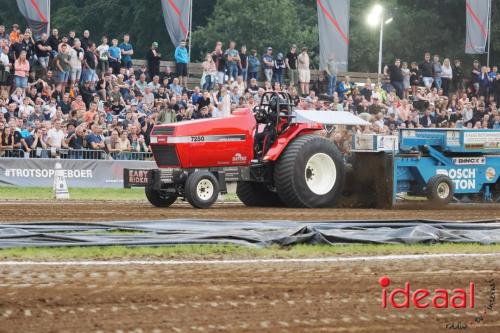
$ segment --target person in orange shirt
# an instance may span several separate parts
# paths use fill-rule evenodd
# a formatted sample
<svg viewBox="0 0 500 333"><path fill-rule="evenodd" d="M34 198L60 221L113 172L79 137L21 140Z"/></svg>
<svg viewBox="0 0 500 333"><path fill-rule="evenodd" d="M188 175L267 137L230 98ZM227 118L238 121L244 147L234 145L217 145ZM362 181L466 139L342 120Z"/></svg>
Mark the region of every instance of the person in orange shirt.
<svg viewBox="0 0 500 333"><path fill-rule="evenodd" d="M11 45L15 43L19 42L20 38L20 33L18 24L13 24L12 29L12 30L9 36L10 42Z"/></svg>
<svg viewBox="0 0 500 333"><path fill-rule="evenodd" d="M93 102L91 102L89 106L89 110L84 113L83 117L83 121L90 124L91 123L93 122L94 118L97 113L97 105Z"/></svg>

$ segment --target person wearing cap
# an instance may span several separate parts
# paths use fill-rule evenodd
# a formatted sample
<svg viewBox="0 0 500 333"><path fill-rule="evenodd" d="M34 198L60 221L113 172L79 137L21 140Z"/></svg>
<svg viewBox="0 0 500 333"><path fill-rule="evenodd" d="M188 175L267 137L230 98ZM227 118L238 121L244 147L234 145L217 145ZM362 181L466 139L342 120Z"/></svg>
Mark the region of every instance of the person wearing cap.
<svg viewBox="0 0 500 333"><path fill-rule="evenodd" d="M176 74L179 79L179 83L182 87L183 85L187 87L187 81L188 71L187 67L189 60L188 52L186 46L186 41L182 40L179 46L175 49L175 55L174 53L176 64Z"/></svg>
<svg viewBox="0 0 500 333"><path fill-rule="evenodd" d="M285 62L287 70L287 74L291 85L293 84L295 87L298 83L298 73L297 68L298 62L297 47L294 43L291 47L290 51L286 55Z"/></svg>
<svg viewBox="0 0 500 333"><path fill-rule="evenodd" d="M275 82L279 83L281 86L283 83L283 76L286 66L283 54L281 53L282 52L278 53L276 58L274 61L273 71Z"/></svg>
<svg viewBox="0 0 500 333"><path fill-rule="evenodd" d="M262 60L262 61L264 65L264 73L267 81L270 82L272 81L273 74L274 60L272 54L273 50L272 47L267 47L267 52L263 55Z"/></svg>
<svg viewBox="0 0 500 333"><path fill-rule="evenodd" d="M308 51L307 47L303 47L301 53L298 57L298 70L301 92L304 96L309 94L310 74L310 61L309 56L307 52Z"/></svg>
<svg viewBox="0 0 500 333"><path fill-rule="evenodd" d="M158 44L157 42L153 42L151 47L148 51L146 55L147 64L148 70L148 72L151 78L152 78L160 73L160 67L161 53L158 52Z"/></svg>
<svg viewBox="0 0 500 333"><path fill-rule="evenodd" d="M12 26L12 30L9 36L10 42L11 45L16 43L19 42L20 38L20 33L18 24L13 24Z"/></svg>
<svg viewBox="0 0 500 333"><path fill-rule="evenodd" d="M248 80L252 82L253 79L258 80L258 76L260 69L261 64L259 59L257 55L257 50L253 49L248 57Z"/></svg>

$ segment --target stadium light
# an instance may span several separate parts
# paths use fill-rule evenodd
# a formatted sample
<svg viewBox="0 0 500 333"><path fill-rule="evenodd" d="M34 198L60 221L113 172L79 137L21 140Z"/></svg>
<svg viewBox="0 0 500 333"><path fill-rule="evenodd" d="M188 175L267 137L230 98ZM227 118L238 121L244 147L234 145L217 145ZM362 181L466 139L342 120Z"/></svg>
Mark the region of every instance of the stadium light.
<svg viewBox="0 0 500 333"><path fill-rule="evenodd" d="M379 4L378 4L373 7L371 12L369 13L367 18L367 22L369 25L374 27L378 25L382 19L383 7Z"/></svg>
<svg viewBox="0 0 500 333"><path fill-rule="evenodd" d="M382 73L382 61L383 39L383 26L392 22L394 17L390 17L384 21L384 8L380 4L376 4L368 15L367 18L367 22L371 27L375 27L380 25L379 48L379 55L378 68L379 80Z"/></svg>

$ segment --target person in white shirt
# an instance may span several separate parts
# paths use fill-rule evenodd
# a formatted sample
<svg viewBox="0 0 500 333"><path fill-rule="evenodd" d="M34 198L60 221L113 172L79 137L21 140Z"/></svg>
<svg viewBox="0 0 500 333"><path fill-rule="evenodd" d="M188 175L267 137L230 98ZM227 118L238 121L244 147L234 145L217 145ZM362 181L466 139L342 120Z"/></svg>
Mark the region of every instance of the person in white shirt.
<svg viewBox="0 0 500 333"><path fill-rule="evenodd" d="M4 46L1 51L0 54L0 61L3 65L6 71L9 72L10 72L10 64L8 56L9 50L10 49L6 46Z"/></svg>
<svg viewBox="0 0 500 333"><path fill-rule="evenodd" d="M70 58L71 73L70 74L70 80L72 84L79 82L81 77L82 71L82 62L84 58L84 51L81 47L81 43L79 39L74 40L73 48L70 48L69 52Z"/></svg>
<svg viewBox="0 0 500 333"><path fill-rule="evenodd" d="M109 49L108 40L106 36L102 37L102 44L97 47L97 52L99 56L99 67L101 71L101 73L106 73L109 67Z"/></svg>
<svg viewBox="0 0 500 333"><path fill-rule="evenodd" d="M61 122L58 120L53 123L53 127L48 131L47 136L47 143L49 147L56 148L62 148L65 146L64 139L65 134L61 127Z"/></svg>
<svg viewBox="0 0 500 333"><path fill-rule="evenodd" d="M444 96L448 96L449 95L450 87L452 82L453 76L453 72L449 58L445 58L443 62L441 75L442 83L442 87Z"/></svg>

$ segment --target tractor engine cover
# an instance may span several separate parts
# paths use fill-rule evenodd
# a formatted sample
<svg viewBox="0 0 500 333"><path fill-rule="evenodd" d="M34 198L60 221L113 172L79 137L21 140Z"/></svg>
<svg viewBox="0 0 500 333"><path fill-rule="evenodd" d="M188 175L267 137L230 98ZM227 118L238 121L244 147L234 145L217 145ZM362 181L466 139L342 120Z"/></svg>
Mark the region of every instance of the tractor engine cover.
<svg viewBox="0 0 500 333"><path fill-rule="evenodd" d="M159 168L203 168L233 166L246 166L250 164L254 154L254 135L256 127L256 121L250 109L237 109L230 117L201 119L168 124L156 125L151 132L151 146L155 160Z"/></svg>

